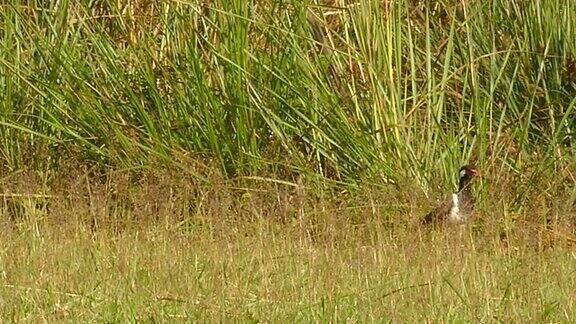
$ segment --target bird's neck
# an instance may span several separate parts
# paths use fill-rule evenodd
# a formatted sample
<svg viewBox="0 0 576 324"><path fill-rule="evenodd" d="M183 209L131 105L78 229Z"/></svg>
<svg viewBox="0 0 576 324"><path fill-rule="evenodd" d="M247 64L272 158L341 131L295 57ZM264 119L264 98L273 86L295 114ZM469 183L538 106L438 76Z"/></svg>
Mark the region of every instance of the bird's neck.
<svg viewBox="0 0 576 324"><path fill-rule="evenodd" d="M469 194L470 194L471 189L470 186L470 182L471 178L467 177L461 177L459 183L458 193Z"/></svg>

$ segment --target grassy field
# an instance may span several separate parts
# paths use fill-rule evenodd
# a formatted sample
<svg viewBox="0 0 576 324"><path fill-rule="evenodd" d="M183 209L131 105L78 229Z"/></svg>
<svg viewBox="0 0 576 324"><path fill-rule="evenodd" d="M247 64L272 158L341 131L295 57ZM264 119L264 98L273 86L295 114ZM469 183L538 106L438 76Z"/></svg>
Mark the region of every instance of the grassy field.
<svg viewBox="0 0 576 324"><path fill-rule="evenodd" d="M576 116L576 4L571 0L535 1L327 1L320 3L293 1L11 1L0 4L0 253L0 318L15 321L122 321L427 322L571 322L575 321L576 167L574 134ZM482 175L473 185L478 200L475 220L466 226L432 229L419 226L420 218L454 188L459 165L474 162Z"/></svg>
<svg viewBox="0 0 576 324"><path fill-rule="evenodd" d="M315 224L315 233L305 232L297 221L283 224L269 221L269 215L255 215L252 222L205 220L203 224L163 223L146 224L125 220L126 215L118 215L118 220L96 230L88 223L69 218L59 223L31 215L29 219L4 225L0 241L2 269L0 314L5 320L54 321L70 319L110 322L133 320L156 321L189 320L290 321L380 321L411 322L434 321L571 322L576 314L574 299L576 259L572 241L552 229L536 229L529 235L519 226L501 232L487 231L476 232L468 227L430 233L413 226L386 225L378 218L368 217L359 224L353 224L346 218L347 212L335 216L328 212L310 211L324 217L323 222ZM86 209L72 210L75 214L87 214Z"/></svg>
<svg viewBox="0 0 576 324"><path fill-rule="evenodd" d="M385 211L390 204L379 204L387 195L368 193L351 198L344 204L327 197L288 205L265 198L275 191L238 195L221 187L203 190L173 186L178 180L162 179L156 183L119 189L119 183L102 184L72 181L68 191L50 194L42 198L12 197L4 210L0 243L1 278L0 283L0 317L16 321L57 321L70 319L108 322L125 321L219 320L230 321L379 321L412 322L433 321L570 322L576 315L574 299L576 256L574 234L565 224L542 225L513 219L514 215L483 213L474 225L436 230L426 229L411 221L420 217L418 211ZM183 206L182 202L197 194L201 195L194 206ZM176 192L168 200L158 193L163 190ZM131 204L132 208L117 205L121 202ZM120 201L114 192L124 194Z"/></svg>
<svg viewBox="0 0 576 324"><path fill-rule="evenodd" d="M511 212L499 206L478 210L476 222L463 227L450 227L440 230L421 227L417 222L427 209L414 194L407 198L395 197L396 188L347 193L337 191L320 197L304 192L260 185L238 189L222 180L205 187L190 185L191 181L160 170L156 176L146 175L135 184L124 174L109 175L105 181L75 175L67 181L22 174L2 186L13 191L43 193L5 197L2 215L0 246L0 317L9 320L45 321L80 320L109 322L126 321L276 321L319 322L368 321L421 322L427 321L504 322L571 322L576 315L574 297L576 262L574 225L562 217L561 211L548 209L561 207L537 202L526 206L528 213ZM535 221L533 215L556 215L556 219Z"/></svg>

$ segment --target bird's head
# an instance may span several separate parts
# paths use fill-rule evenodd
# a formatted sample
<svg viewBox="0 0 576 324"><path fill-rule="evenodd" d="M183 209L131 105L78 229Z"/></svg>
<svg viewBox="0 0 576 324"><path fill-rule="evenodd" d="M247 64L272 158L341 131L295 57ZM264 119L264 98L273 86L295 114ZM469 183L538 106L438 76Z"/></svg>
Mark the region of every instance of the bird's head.
<svg viewBox="0 0 576 324"><path fill-rule="evenodd" d="M466 165L461 167L459 172L460 176L460 178L467 177L473 177L478 175L479 174L477 168L471 165Z"/></svg>
<svg viewBox="0 0 576 324"><path fill-rule="evenodd" d="M471 179L479 174L478 170L474 166L470 165L465 165L460 168L459 175L460 179L459 180L459 191L463 189L467 186Z"/></svg>

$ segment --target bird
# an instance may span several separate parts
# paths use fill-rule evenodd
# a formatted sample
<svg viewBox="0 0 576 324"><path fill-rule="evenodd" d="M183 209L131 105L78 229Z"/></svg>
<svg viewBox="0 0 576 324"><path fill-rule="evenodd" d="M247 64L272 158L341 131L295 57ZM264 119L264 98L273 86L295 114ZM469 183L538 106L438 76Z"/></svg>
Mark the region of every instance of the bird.
<svg viewBox="0 0 576 324"><path fill-rule="evenodd" d="M475 200L471 192L470 181L479 174L475 166L471 165L464 165L459 170L459 186L458 191L454 193L447 199L423 218L422 223L426 225L430 224L449 223L455 224L456 223L466 223L472 215L475 202Z"/></svg>

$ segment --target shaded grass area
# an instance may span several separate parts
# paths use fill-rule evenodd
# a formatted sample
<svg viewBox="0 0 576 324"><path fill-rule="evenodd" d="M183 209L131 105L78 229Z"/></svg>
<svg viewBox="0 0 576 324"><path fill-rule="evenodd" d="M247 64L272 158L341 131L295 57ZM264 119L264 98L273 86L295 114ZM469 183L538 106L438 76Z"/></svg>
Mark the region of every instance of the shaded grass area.
<svg viewBox="0 0 576 324"><path fill-rule="evenodd" d="M381 189L354 193L328 190L303 192L297 188L286 189L273 183L245 186L220 180L220 186L203 187L168 173L142 174L133 182L128 181L125 174L118 173L102 178L76 176L65 180L35 175L17 175L10 179L14 190L20 190L21 195L3 196L0 247L0 317L13 320L86 320L109 321L142 320L339 321L389 321L408 322L437 321L538 321L571 322L576 314L574 299L576 261L574 224L553 216L566 215L560 204L543 204L549 208L544 212L538 201L526 207L526 213L512 212L495 204L479 210L475 221L467 227L451 227L435 230L419 227L418 220L431 202L421 201L416 191L407 189L404 198L392 195L399 189Z"/></svg>

